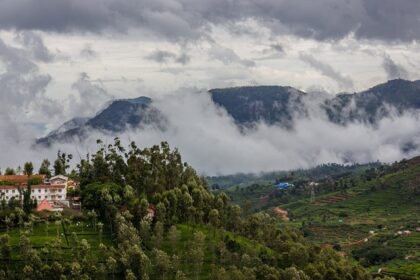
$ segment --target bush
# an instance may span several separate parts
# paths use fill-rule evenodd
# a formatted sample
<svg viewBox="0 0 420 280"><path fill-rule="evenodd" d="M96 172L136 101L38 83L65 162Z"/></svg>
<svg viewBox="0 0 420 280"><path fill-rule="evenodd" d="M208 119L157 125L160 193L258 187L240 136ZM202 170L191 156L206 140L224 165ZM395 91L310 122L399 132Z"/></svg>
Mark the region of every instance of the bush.
<svg viewBox="0 0 420 280"><path fill-rule="evenodd" d="M355 249L352 253L355 258L355 259L359 260L364 259L363 264L367 266L372 265L383 263L398 257L400 255L395 250L391 248L373 245L356 250Z"/></svg>
<svg viewBox="0 0 420 280"><path fill-rule="evenodd" d="M343 211L341 211L338 216L342 218L348 217L349 216L348 213L347 213Z"/></svg>

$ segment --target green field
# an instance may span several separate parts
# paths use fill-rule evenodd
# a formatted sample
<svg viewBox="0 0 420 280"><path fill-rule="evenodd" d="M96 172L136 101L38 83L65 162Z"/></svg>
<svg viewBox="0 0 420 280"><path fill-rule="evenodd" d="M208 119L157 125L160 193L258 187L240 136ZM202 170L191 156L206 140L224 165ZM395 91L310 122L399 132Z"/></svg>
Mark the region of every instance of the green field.
<svg viewBox="0 0 420 280"><path fill-rule="evenodd" d="M84 239L89 243L91 250L90 254L95 255L99 247L100 242L106 245L111 245L110 235L105 232L100 235L99 231L94 229L94 224L87 222L71 222L71 224L66 226L66 235L61 222L59 219L58 221L44 222L46 221L39 222L33 226L33 228L24 229L14 228L8 231L8 232L4 230L0 232L0 235L8 234L10 238L10 244L12 248L12 258L15 262L20 260L20 250L21 236L24 231L29 239L32 247L33 248L42 252L46 249L51 252L51 246L59 246L62 254L60 257L70 260L72 255L72 249L76 246L74 236L76 235L79 242ZM49 255L49 260L53 260L58 256Z"/></svg>
<svg viewBox="0 0 420 280"><path fill-rule="evenodd" d="M374 264L367 263L366 259L358 259L363 263L374 273L381 267L383 272L400 278L415 279L420 276L420 232L416 231L420 224L420 199L418 195L411 195L405 186L409 185L420 173L419 166L415 165L396 172L392 172L369 181L359 179L358 184L354 187L342 192L329 193L318 197L312 203L308 198L287 204L279 205L282 209L288 209L292 220L289 225L301 228L307 238L318 243L335 245L348 255L358 256L356 252L367 252L369 257L374 258L374 252L385 252L392 255L391 259ZM398 234L408 230L408 234Z"/></svg>
<svg viewBox="0 0 420 280"><path fill-rule="evenodd" d="M235 244L235 249L232 250L237 252L237 262L239 266L241 254L245 253L258 255L265 254L272 257L277 256L274 251L256 242L234 233L225 231L222 233L219 231L214 231L210 227L204 226L192 226L184 224L176 225L180 235L175 248L172 247L170 241L166 237L162 245L161 250L170 253L176 253L180 258L180 267L187 275L189 279L195 279L196 276L199 279L213 279L212 277L213 273L211 264L217 264L228 269L232 263L232 259L225 260L216 252L220 241L230 240L230 244ZM198 232L203 233L206 237L204 245L204 258L203 265L198 275L195 274L191 261L185 253L187 252L194 234Z"/></svg>

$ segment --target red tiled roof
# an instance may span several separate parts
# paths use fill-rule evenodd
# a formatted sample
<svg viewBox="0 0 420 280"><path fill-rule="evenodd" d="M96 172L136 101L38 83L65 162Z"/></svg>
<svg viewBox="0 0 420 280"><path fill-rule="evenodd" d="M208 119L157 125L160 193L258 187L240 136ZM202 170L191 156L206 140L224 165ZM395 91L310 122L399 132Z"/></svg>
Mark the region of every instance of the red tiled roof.
<svg viewBox="0 0 420 280"><path fill-rule="evenodd" d="M45 199L38 205L37 210L38 212L45 211L43 210L52 211L53 209L53 208L50 203L49 203L47 199Z"/></svg>
<svg viewBox="0 0 420 280"><path fill-rule="evenodd" d="M65 185L48 185L44 184L42 185L34 185L30 187L33 189L55 189L59 188L60 189L64 189L65 187ZM0 190L7 190L14 189L18 189L18 187L16 186L1 186L0 184ZM26 191L26 187L24 187L20 189L25 189Z"/></svg>
<svg viewBox="0 0 420 280"><path fill-rule="evenodd" d="M0 190L5 190L16 189L17 191L17 187L15 186L0 186Z"/></svg>
<svg viewBox="0 0 420 280"><path fill-rule="evenodd" d="M34 175L30 176L24 175L0 175L0 181L4 181L14 183L20 184L27 183L28 179L41 179L41 180L45 179L46 176L44 175Z"/></svg>
<svg viewBox="0 0 420 280"><path fill-rule="evenodd" d="M53 188L65 188L65 185L61 184L57 184L51 185L43 184L41 185L34 185L30 187L33 189L38 189Z"/></svg>

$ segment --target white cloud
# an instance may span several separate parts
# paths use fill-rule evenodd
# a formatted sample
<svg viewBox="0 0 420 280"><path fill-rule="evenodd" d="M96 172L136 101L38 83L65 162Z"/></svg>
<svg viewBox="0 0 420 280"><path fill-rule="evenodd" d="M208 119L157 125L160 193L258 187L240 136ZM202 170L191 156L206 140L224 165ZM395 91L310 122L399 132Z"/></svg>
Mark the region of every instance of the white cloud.
<svg viewBox="0 0 420 280"><path fill-rule="evenodd" d="M321 101L324 96L320 97L314 94L308 104L312 104L309 118L303 117L297 120L292 130L260 124L254 129L241 132L224 110L215 106L205 91L185 90L156 100L153 104L165 114L169 122L166 129L162 131L151 127L130 131L121 135L123 142L136 141L140 146L145 147L167 140L172 147L178 147L185 160L204 174L229 174L239 172L256 172L311 167L322 163L369 162L377 160L391 162L406 157L410 157L420 153L420 132L417 125L420 118L419 112L408 112L401 116L394 115L379 122L375 127L359 123L353 123L346 126L337 125L328 121L323 111L313 105ZM94 132L86 142L66 145L55 145L52 150L61 149L75 154L79 153L83 154L94 151L95 139L101 138L110 143L116 135L105 135ZM406 153L401 149L409 143L417 147Z"/></svg>

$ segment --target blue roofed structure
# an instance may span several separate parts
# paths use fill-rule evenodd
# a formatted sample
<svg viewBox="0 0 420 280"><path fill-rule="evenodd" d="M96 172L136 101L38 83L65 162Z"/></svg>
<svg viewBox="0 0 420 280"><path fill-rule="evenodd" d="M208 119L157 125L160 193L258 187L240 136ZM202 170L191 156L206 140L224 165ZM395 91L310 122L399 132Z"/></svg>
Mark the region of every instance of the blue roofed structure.
<svg viewBox="0 0 420 280"><path fill-rule="evenodd" d="M293 184L286 183L282 183L283 182L273 185L277 188L282 189L288 189L288 188L293 186Z"/></svg>

